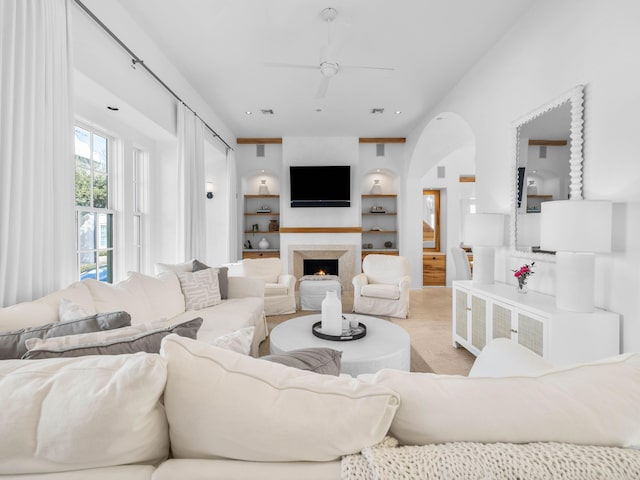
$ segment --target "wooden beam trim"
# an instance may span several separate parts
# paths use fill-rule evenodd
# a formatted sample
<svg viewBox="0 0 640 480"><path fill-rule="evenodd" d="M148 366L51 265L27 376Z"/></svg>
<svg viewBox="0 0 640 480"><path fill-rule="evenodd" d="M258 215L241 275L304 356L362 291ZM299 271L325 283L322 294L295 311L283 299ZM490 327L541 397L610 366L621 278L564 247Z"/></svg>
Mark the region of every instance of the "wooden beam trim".
<svg viewBox="0 0 640 480"><path fill-rule="evenodd" d="M477 180L476 179L475 175L460 175L459 178L459 182L462 183L473 183Z"/></svg>
<svg viewBox="0 0 640 480"><path fill-rule="evenodd" d="M567 140L553 140L533 139L529 139L528 145L533 146L566 146L567 144Z"/></svg>
<svg viewBox="0 0 640 480"><path fill-rule="evenodd" d="M359 137L359 143L377 143L375 144L382 143L406 143L406 138L402 137Z"/></svg>
<svg viewBox="0 0 640 480"><path fill-rule="evenodd" d="M237 144L282 144L282 138L237 138L236 141Z"/></svg>
<svg viewBox="0 0 640 480"><path fill-rule="evenodd" d="M362 228L360 227L280 227L279 233L362 233Z"/></svg>

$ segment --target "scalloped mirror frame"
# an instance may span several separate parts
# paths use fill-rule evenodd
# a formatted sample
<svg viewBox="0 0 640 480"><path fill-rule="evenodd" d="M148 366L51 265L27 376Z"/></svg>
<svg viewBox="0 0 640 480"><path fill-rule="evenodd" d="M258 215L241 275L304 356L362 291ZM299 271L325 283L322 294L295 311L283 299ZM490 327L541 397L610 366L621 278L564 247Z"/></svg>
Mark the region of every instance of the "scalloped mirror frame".
<svg viewBox="0 0 640 480"><path fill-rule="evenodd" d="M570 199L582 200L583 139L584 85L577 85L550 102L515 120L512 124L513 130L512 161L511 166L513 174L513 179L511 192L510 239L511 255L548 261L555 259L554 255L548 253L528 252L517 249L517 210L518 166L519 136L521 127L551 110L569 102L571 106L570 141L570 184L569 191Z"/></svg>

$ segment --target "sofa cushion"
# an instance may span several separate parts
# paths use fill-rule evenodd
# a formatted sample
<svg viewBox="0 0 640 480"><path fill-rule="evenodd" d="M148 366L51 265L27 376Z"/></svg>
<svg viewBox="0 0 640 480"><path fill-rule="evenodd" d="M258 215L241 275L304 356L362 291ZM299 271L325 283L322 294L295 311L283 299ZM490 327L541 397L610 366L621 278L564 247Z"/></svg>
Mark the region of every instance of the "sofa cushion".
<svg viewBox="0 0 640 480"><path fill-rule="evenodd" d="M342 351L326 348L304 348L281 353L268 355L260 357L260 359L278 363L298 369L311 371L316 373L339 376L340 372Z"/></svg>
<svg viewBox="0 0 640 480"><path fill-rule="evenodd" d="M168 361L168 378L165 390L165 406L170 428L172 455L176 458L203 458L220 457L254 461L330 461L378 443L386 434L399 402L398 396L388 388L359 382L355 379L316 374L257 359L170 334L162 342L161 355Z"/></svg>
<svg viewBox="0 0 640 480"><path fill-rule="evenodd" d="M383 370L374 375L374 383L394 390L401 396L402 403L391 425L391 434L404 444L421 444L465 441L487 443L563 442L577 444L627 447L640 445L640 354L626 354L608 360L549 371L537 376L519 376L499 378L480 377L476 378Z"/></svg>
<svg viewBox="0 0 640 480"><path fill-rule="evenodd" d="M115 355L130 354L139 352L158 353L162 339L166 336L173 333L182 336L195 339L202 322L202 318L196 318L187 322L172 326L136 334L132 336L116 338L89 344L83 344L60 348L52 348L40 346L29 349L22 358L39 360L40 359L62 357L76 357L92 355Z"/></svg>
<svg viewBox="0 0 640 480"><path fill-rule="evenodd" d="M400 291L397 285L375 284L366 284L361 287L361 295L366 297L381 298L396 300L400 298Z"/></svg>
<svg viewBox="0 0 640 480"><path fill-rule="evenodd" d="M185 298L185 303L186 311L197 310L219 304L221 299L218 283L217 268L211 268L195 272L176 272Z"/></svg>
<svg viewBox="0 0 640 480"><path fill-rule="evenodd" d="M223 300L228 299L228 274L229 268L225 266L217 266L218 272L218 282L220 291L221 299ZM198 260L194 259L192 263L192 271L195 272L209 268L212 268Z"/></svg>
<svg viewBox="0 0 640 480"><path fill-rule="evenodd" d="M540 374L555 367L542 357L513 340L505 338L492 339L484 348L474 362L468 376L473 377L497 377L514 376L534 374Z"/></svg>
<svg viewBox="0 0 640 480"><path fill-rule="evenodd" d="M271 283L265 283L265 297L270 296L280 296L288 294L288 289L287 285L283 284Z"/></svg>
<svg viewBox="0 0 640 480"><path fill-rule="evenodd" d="M36 326L59 321L59 309L61 299L66 299L72 303L80 305L90 315L96 313L91 294L84 282L75 282L68 287L36 300L29 302L25 302L4 308L0 308L0 330L5 331L28 327Z"/></svg>
<svg viewBox="0 0 640 480"><path fill-rule="evenodd" d="M274 257L269 258L247 259L242 259L242 264L243 274L250 277L263 279L266 283L278 283L278 278L282 271L282 263L280 258Z"/></svg>
<svg viewBox="0 0 640 480"><path fill-rule="evenodd" d="M131 314L132 324L146 323L163 318L170 318L185 311L185 304L179 281L174 273L168 272L153 277L130 271L127 279L114 285L90 279L84 281L87 285L93 298L96 311L101 312L107 311L124 310Z"/></svg>
<svg viewBox="0 0 640 480"><path fill-rule="evenodd" d="M134 463L155 463L167 457L169 447L166 417L160 401L166 380L166 363L158 355L141 353L135 355L101 356L42 360L37 362L14 360L0 361L0 396L3 400L0 415L2 430L0 437L0 475L68 471Z"/></svg>
<svg viewBox="0 0 640 480"><path fill-rule="evenodd" d="M193 272L193 264L194 260L190 260L182 263L175 264L157 263L155 265L155 273L158 274L165 272Z"/></svg>
<svg viewBox="0 0 640 480"><path fill-rule="evenodd" d="M0 359L19 359L26 353L27 349L25 343L27 339L34 338L46 338L107 330L129 326L131 322L131 318L127 312L113 312L109 313L97 314L91 316L75 320L64 322L56 322L44 325L5 332L0 332Z"/></svg>

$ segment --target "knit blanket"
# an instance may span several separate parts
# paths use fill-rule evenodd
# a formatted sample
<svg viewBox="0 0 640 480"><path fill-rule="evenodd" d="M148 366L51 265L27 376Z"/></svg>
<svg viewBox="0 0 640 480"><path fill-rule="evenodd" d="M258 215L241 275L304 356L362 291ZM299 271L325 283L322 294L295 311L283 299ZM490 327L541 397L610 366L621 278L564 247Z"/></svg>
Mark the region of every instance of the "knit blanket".
<svg viewBox="0 0 640 480"><path fill-rule="evenodd" d="M611 479L622 480L640 479L640 450L610 447L574 445L562 443L540 443L518 444L501 443L487 444L464 442L418 446L398 446L396 439L387 437L381 444L365 449L360 453L343 457L341 465L343 480L405 480L409 479L432 480L511 480L516 479L555 480L607 480Z"/></svg>

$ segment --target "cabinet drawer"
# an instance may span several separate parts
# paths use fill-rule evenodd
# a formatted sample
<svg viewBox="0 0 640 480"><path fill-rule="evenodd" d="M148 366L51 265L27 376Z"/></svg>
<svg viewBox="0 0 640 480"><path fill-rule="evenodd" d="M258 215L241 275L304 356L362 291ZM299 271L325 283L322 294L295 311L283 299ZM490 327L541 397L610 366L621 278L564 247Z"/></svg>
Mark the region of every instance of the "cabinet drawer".
<svg viewBox="0 0 640 480"><path fill-rule="evenodd" d="M244 251L242 255L243 259L248 258L268 258L275 257L279 259L280 255L279 251L275 251L261 252L263 251L250 252Z"/></svg>
<svg viewBox="0 0 640 480"><path fill-rule="evenodd" d="M444 286L446 282L446 255L442 254L423 254L423 286Z"/></svg>

